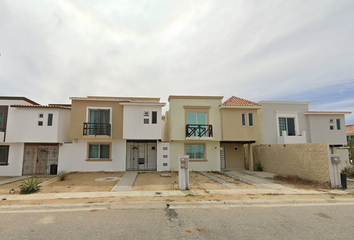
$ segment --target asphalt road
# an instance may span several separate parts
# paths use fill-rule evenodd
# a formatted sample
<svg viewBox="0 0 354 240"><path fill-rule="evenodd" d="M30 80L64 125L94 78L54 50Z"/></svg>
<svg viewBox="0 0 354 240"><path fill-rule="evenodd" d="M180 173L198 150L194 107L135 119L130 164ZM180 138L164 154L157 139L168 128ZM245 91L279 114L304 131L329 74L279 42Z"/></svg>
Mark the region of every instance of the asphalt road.
<svg viewBox="0 0 354 240"><path fill-rule="evenodd" d="M315 239L354 239L354 205L326 206L300 206L256 206L221 208L202 208L154 209L98 210L92 209L88 211L40 212L0 213L0 240L10 239L105 239L243 239L304 239L308 240Z"/></svg>

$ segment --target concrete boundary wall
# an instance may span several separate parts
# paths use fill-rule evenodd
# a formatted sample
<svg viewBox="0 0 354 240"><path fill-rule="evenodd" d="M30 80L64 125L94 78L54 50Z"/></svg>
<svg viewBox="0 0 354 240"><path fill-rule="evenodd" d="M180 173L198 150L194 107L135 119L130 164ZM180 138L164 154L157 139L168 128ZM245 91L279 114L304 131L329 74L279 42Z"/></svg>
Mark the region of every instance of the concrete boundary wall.
<svg viewBox="0 0 354 240"><path fill-rule="evenodd" d="M253 154L255 165L258 161L262 164L264 171L271 172L281 175L296 175L302 178L321 182L330 181L329 161L328 157L329 151L327 143L306 143L304 144L281 144L259 145L253 146Z"/></svg>

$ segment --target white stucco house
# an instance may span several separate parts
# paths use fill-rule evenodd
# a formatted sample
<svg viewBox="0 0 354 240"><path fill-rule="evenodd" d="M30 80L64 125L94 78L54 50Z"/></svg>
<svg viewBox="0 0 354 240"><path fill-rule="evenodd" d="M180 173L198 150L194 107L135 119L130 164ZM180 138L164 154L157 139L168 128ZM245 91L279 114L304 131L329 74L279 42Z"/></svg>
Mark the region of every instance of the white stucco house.
<svg viewBox="0 0 354 240"><path fill-rule="evenodd" d="M120 97L109 97L89 96L87 97L72 97L72 107L70 125L70 141L64 144L59 159L59 170L74 171L127 171L131 170L152 171L165 171L170 169L169 152L169 143L165 143L161 141L162 128L161 110L165 103L160 102L158 98Z"/></svg>
<svg viewBox="0 0 354 240"><path fill-rule="evenodd" d="M63 143L69 140L70 105L41 105L25 97L10 97L2 96L0 99L0 176L15 176L41 174L46 175L53 174L57 174L57 170L60 148Z"/></svg>

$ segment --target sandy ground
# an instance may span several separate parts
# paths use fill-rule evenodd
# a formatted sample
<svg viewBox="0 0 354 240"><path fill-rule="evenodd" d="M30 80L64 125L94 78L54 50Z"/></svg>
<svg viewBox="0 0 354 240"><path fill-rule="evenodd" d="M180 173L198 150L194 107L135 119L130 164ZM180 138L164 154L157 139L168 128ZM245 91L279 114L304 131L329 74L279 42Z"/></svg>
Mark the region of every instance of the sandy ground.
<svg viewBox="0 0 354 240"><path fill-rule="evenodd" d="M22 182L23 181L27 179L25 179L23 180L18 181L11 183L5 184L0 186L0 194L8 194L11 189L15 189L15 192L18 193L19 191L18 187ZM46 181L52 178L48 177L38 177L38 179L42 182Z"/></svg>
<svg viewBox="0 0 354 240"><path fill-rule="evenodd" d="M0 181L9 179L10 178L12 177L0 177Z"/></svg>
<svg viewBox="0 0 354 240"><path fill-rule="evenodd" d="M117 177L121 178L124 173L122 172L96 172L94 173L77 173L69 174L67 178L63 181L56 180L44 185L40 190L39 193L52 193L75 192L99 192L110 191L116 184L119 180L113 181L97 181L94 179L112 177Z"/></svg>
<svg viewBox="0 0 354 240"><path fill-rule="evenodd" d="M79 199L61 199L39 200L4 201L0 201L0 206L13 205L31 205L54 204L91 204L96 203L135 202L141 202L145 201L154 202L195 202L208 201L212 202L233 201L237 200L246 201L273 200L284 200L307 199L353 199L353 194L343 195L326 194L322 195L209 195L203 196L184 196L162 197L158 196L154 197L115 197L101 198Z"/></svg>
<svg viewBox="0 0 354 240"><path fill-rule="evenodd" d="M178 189L178 172L168 172L168 174L171 174L171 177L160 177L161 173L139 173L132 189L134 191L165 191ZM196 172L190 172L190 189L209 190L223 189L227 189L227 188L200 174Z"/></svg>
<svg viewBox="0 0 354 240"><path fill-rule="evenodd" d="M209 173L212 174L227 181L236 185L242 188L248 188L252 189L256 188L254 186L237 180L233 178L227 176L221 173L213 172L214 173Z"/></svg>

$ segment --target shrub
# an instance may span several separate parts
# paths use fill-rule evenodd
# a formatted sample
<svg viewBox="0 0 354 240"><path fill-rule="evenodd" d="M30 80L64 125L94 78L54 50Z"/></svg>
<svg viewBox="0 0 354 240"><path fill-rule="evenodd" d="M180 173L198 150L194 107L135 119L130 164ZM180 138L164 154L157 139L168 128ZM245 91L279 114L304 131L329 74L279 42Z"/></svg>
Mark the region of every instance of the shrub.
<svg viewBox="0 0 354 240"><path fill-rule="evenodd" d="M64 181L67 177L69 174L67 171L63 170L64 171L60 171L58 174L58 178L60 181Z"/></svg>
<svg viewBox="0 0 354 240"><path fill-rule="evenodd" d="M261 163L262 162L256 162L255 166L255 170L258 171L263 171L263 167Z"/></svg>
<svg viewBox="0 0 354 240"><path fill-rule="evenodd" d="M352 166L344 168L344 170L342 170L342 172L347 174L348 177L353 178L354 178L354 166Z"/></svg>
<svg viewBox="0 0 354 240"><path fill-rule="evenodd" d="M30 178L25 179L27 180L22 181L20 185L19 186L21 195L22 194L28 194L33 193L39 190L41 186L41 181L36 177L34 176Z"/></svg>

